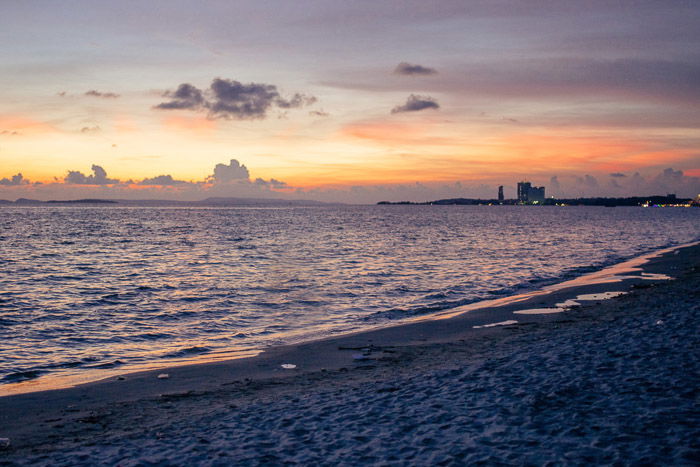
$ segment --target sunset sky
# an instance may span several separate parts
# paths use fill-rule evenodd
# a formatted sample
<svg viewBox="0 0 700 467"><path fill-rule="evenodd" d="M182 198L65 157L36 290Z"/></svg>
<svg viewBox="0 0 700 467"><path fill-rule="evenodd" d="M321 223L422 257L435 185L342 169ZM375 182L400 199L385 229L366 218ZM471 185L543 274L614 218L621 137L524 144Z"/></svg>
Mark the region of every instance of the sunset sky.
<svg viewBox="0 0 700 467"><path fill-rule="evenodd" d="M422 201L444 197L495 197L497 185L506 185L506 197L515 197L515 182L525 179L547 187L547 196L622 196L675 193L691 197L700 193L700 7L697 1L510 0L458 1L123 1L7 1L2 3L0 33L0 199L61 199L81 197L200 199L211 196L283 197L366 203L406 199Z"/></svg>

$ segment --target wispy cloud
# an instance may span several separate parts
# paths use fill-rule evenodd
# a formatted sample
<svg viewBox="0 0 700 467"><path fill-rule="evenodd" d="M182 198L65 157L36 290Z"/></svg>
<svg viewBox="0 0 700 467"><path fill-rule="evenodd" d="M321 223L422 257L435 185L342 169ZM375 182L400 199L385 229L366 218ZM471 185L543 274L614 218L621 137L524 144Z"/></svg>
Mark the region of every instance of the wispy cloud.
<svg viewBox="0 0 700 467"><path fill-rule="evenodd" d="M417 75L432 75L437 74L437 70L433 68L420 65L416 64L410 64L406 62L400 62L394 70L394 73L400 75L416 76Z"/></svg>
<svg viewBox="0 0 700 467"><path fill-rule="evenodd" d="M85 96L103 98L112 99L120 97L120 95L116 93L112 92L102 92L95 90L91 90L84 93ZM59 95L63 96L66 94L64 93L59 93Z"/></svg>

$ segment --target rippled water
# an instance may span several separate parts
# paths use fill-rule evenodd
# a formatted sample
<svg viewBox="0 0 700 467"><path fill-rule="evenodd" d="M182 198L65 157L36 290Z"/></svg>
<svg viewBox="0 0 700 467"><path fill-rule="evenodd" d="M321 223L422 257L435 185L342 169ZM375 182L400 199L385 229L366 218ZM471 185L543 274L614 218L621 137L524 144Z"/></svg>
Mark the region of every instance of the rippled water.
<svg viewBox="0 0 700 467"><path fill-rule="evenodd" d="M366 206L263 209L205 209L82 207L0 208L0 383L12 383L45 375L78 374L87 370L136 367L153 362L169 362L204 355L218 355L372 326L391 320L442 310L568 278L655 248L692 241L700 237L700 209L676 209L486 206Z"/></svg>

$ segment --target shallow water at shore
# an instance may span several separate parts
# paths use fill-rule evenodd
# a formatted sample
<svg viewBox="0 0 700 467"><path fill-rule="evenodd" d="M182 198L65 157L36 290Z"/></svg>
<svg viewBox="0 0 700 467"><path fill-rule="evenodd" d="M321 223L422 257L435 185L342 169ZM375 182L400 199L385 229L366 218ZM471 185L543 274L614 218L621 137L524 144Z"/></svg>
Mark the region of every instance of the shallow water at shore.
<svg viewBox="0 0 700 467"><path fill-rule="evenodd" d="M271 345L361 329L395 320L447 310L477 301L512 294L576 276L633 255L699 238L700 209L634 209L505 207L366 206L282 209L46 208L2 208L0 239L2 272L0 284L0 382L11 383L51 375L115 369L150 364L232 356Z"/></svg>

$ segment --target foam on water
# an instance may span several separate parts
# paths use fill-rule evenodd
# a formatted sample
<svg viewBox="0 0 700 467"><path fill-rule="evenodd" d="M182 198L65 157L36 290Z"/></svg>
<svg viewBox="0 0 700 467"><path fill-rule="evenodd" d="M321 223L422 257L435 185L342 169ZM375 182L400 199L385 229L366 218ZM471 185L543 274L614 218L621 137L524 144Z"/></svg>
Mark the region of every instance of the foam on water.
<svg viewBox="0 0 700 467"><path fill-rule="evenodd" d="M514 311L515 314L526 314L530 315L539 314L550 314L563 312L570 308L581 305L580 301L593 301L606 300L626 294L628 292L620 291L611 291L607 292L588 294L582 294L578 295L573 299L568 299L564 302L558 303L552 308L540 308Z"/></svg>
<svg viewBox="0 0 700 467"><path fill-rule="evenodd" d="M627 294L627 292L621 291L611 291L607 292L588 294L582 294L577 296L573 301L588 301L605 300L619 296Z"/></svg>
<svg viewBox="0 0 700 467"><path fill-rule="evenodd" d="M506 326L516 324L519 322L516 320L507 320L505 321L499 322L482 325L477 325L473 326L474 329L491 328L489 327Z"/></svg>
<svg viewBox="0 0 700 467"><path fill-rule="evenodd" d="M554 307L556 308L537 308L529 309L514 311L514 314L530 315L545 314L551 314L564 312L566 310L563 308Z"/></svg>

